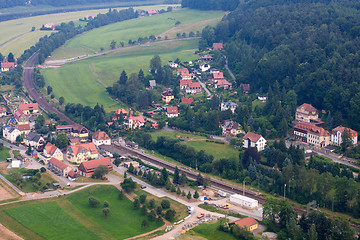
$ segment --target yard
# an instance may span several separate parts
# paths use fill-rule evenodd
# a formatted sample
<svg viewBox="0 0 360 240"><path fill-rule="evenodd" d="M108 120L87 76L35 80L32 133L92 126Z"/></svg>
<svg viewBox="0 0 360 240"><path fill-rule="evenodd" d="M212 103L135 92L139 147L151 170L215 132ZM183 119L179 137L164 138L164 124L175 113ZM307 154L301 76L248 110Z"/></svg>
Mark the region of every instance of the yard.
<svg viewBox="0 0 360 240"><path fill-rule="evenodd" d="M11 157L9 151L10 149L6 147L2 147L2 149L0 151L0 161L6 161L6 159Z"/></svg>

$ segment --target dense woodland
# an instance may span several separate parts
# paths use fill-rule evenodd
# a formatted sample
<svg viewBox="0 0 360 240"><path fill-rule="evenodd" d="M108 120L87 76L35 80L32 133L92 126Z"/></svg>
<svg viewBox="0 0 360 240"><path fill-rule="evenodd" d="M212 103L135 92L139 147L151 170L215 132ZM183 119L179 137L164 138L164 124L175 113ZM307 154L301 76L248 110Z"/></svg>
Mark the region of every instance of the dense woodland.
<svg viewBox="0 0 360 240"><path fill-rule="evenodd" d="M239 0L182 0L181 5L182 3L182 7L186 7L203 10L223 10L225 11L234 10L238 7L239 3Z"/></svg>
<svg viewBox="0 0 360 240"><path fill-rule="evenodd" d="M32 1L24 0L0 0L0 8L7 8L19 6L25 6L30 5L34 6L43 5L47 5L51 6L60 7L74 5L95 4L93 3L99 4L103 3L120 2L129 2L129 0L30 0ZM140 1L147 1L145 0L137 0Z"/></svg>

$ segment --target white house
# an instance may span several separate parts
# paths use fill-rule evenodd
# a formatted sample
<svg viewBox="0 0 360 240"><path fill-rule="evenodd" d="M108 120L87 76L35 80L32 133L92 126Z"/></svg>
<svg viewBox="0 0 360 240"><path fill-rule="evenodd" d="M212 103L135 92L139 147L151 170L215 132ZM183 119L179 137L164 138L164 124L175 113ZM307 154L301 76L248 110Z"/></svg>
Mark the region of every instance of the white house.
<svg viewBox="0 0 360 240"><path fill-rule="evenodd" d="M111 141L110 137L104 132L99 130L95 132L92 138L92 141L95 145L97 147L100 145L111 145Z"/></svg>
<svg viewBox="0 0 360 240"><path fill-rule="evenodd" d="M177 117L179 116L178 109L176 106L174 107L167 107L166 112L166 116L169 118Z"/></svg>
<svg viewBox="0 0 360 240"><path fill-rule="evenodd" d="M199 69L203 72L204 72L208 71L211 67L209 64L205 63L201 63L199 66Z"/></svg>
<svg viewBox="0 0 360 240"><path fill-rule="evenodd" d="M266 102L268 98L266 95L259 95L258 97L258 101L259 100L263 102Z"/></svg>
<svg viewBox="0 0 360 240"><path fill-rule="evenodd" d="M15 143L16 142L16 138L21 135L21 132L17 129L11 126L8 126L8 125L3 128L3 137L8 140L12 143Z"/></svg>
<svg viewBox="0 0 360 240"><path fill-rule="evenodd" d="M222 125L222 133L224 136L228 136L230 135L235 136L242 133L246 133L242 130L242 128L240 124L235 122L231 120L225 120L223 124Z"/></svg>
<svg viewBox="0 0 360 240"><path fill-rule="evenodd" d="M355 145L357 144L358 140L358 133L355 131L349 128L346 128L342 126L339 126L332 130L331 135L331 144L339 146L343 142L342 137L345 130L347 130L352 140L352 144Z"/></svg>
<svg viewBox="0 0 360 240"><path fill-rule="evenodd" d="M238 106L239 105L230 101L227 102L222 102L221 105L221 111L225 111L229 109L232 111L233 114Z"/></svg>
<svg viewBox="0 0 360 240"><path fill-rule="evenodd" d="M44 139L39 135L35 133L31 132L24 138L24 142L26 146L30 146L29 145L32 147L38 148L44 143Z"/></svg>
<svg viewBox="0 0 360 240"><path fill-rule="evenodd" d="M171 68L176 68L180 66L176 63L171 61L168 63L168 66Z"/></svg>
<svg viewBox="0 0 360 240"><path fill-rule="evenodd" d="M266 141L261 135L250 132L248 132L243 138L243 147L246 148L252 147L256 147L259 152L265 149L266 143Z"/></svg>
<svg viewBox="0 0 360 240"><path fill-rule="evenodd" d="M52 158L55 158L61 161L63 160L63 154L60 150L59 148L58 148L54 145L48 142L45 147L43 151L43 154L39 156L39 157L47 163L48 160Z"/></svg>

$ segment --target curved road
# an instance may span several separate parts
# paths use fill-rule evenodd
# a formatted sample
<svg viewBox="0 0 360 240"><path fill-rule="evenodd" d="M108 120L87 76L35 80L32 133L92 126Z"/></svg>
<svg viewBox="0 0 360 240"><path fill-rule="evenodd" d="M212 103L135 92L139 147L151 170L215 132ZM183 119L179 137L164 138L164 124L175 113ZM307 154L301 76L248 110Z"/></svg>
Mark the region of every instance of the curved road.
<svg viewBox="0 0 360 240"><path fill-rule="evenodd" d="M32 99L36 100L40 107L47 112L52 112L56 113L59 117L61 121L66 121L70 123L68 124L73 124L77 125L77 124L64 114L55 108L49 103L44 99L43 99L41 95L36 89L34 85L33 78L33 70L37 62L38 54L34 54L28 61L24 67L23 75L25 87Z"/></svg>

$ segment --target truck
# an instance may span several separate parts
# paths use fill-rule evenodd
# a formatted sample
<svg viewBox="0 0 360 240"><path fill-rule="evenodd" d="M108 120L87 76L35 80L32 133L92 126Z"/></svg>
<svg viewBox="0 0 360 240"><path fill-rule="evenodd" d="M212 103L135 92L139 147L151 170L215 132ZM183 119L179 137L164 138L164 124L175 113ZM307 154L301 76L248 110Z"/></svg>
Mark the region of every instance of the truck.
<svg viewBox="0 0 360 240"><path fill-rule="evenodd" d="M222 207L225 209L229 209L229 205L227 204Z"/></svg>

